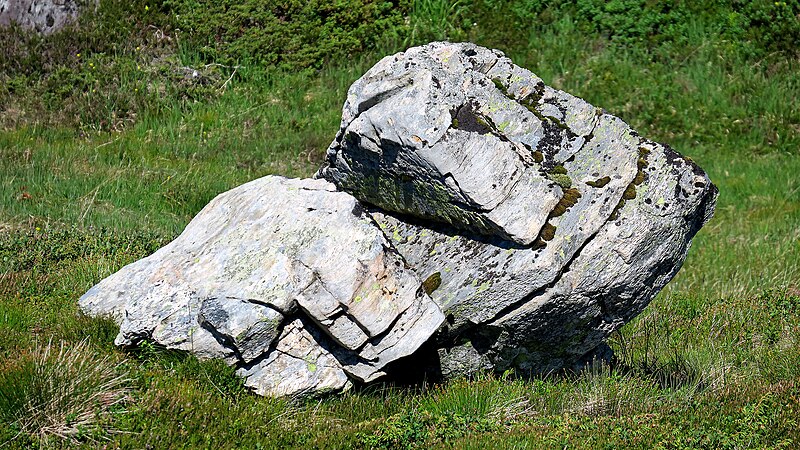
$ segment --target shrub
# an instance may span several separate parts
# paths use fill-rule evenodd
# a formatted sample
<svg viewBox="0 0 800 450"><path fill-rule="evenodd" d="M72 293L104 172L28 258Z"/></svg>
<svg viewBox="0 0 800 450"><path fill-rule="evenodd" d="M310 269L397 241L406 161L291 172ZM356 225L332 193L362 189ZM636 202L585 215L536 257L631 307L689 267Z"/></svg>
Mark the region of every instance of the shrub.
<svg viewBox="0 0 800 450"><path fill-rule="evenodd" d="M638 42L656 42L672 38L677 34L675 28L685 21L685 9L681 8L681 3L676 1L654 2L646 0L577 0L577 17L583 21L586 27L607 36L610 40L624 44L632 44Z"/></svg>
<svg viewBox="0 0 800 450"><path fill-rule="evenodd" d="M325 62L350 57L378 46L383 40L405 34L404 15L410 10L407 0L380 1L376 0L343 0L335 2L316 0L263 1L259 0L169 0L166 4L170 6L178 25L192 45L196 45L206 61L231 65L246 61L267 66L273 65L291 69L312 67L319 68Z"/></svg>
<svg viewBox="0 0 800 450"><path fill-rule="evenodd" d="M745 3L741 17L747 29L747 36L751 41L760 42L765 49L775 51L797 52L800 39L800 0L778 1L780 2L752 0Z"/></svg>

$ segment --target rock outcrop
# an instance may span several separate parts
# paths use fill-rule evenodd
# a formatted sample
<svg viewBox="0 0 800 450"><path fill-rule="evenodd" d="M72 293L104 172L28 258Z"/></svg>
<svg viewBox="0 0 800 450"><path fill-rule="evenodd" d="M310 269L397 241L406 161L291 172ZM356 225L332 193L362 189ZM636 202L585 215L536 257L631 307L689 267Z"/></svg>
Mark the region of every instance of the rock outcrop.
<svg viewBox="0 0 800 450"><path fill-rule="evenodd" d="M253 389L263 395L300 395L346 389L353 382L368 383L390 372L413 369L399 361L417 351L420 369L450 377L483 369L541 373L575 366L593 355L611 333L640 312L680 268L694 235L712 216L718 191L701 169L666 146L641 137L620 120L578 98L549 87L531 72L516 66L501 53L469 44L434 43L385 58L351 86L343 112L342 125L315 180L289 180L272 176L248 183L214 199L173 243L102 281L79 300L89 314L113 316L122 326L116 343L129 346L143 339L234 363Z"/></svg>
<svg viewBox="0 0 800 450"><path fill-rule="evenodd" d="M90 7L95 8L98 1L62 0L0 0L0 26L7 26L14 22L23 28L33 30L40 34L49 34L59 30L76 19L83 8Z"/></svg>

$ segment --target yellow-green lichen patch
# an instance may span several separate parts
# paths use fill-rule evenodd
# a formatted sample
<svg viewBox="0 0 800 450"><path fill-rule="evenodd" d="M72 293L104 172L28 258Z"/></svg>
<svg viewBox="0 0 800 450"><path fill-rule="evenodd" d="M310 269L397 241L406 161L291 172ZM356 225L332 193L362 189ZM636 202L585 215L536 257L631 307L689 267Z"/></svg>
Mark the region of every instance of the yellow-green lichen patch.
<svg viewBox="0 0 800 450"><path fill-rule="evenodd" d="M564 190L571 188L572 184L572 180L568 175L559 173L548 173L548 178L560 186Z"/></svg>
<svg viewBox="0 0 800 450"><path fill-rule="evenodd" d="M422 284L423 289L427 295L431 295L434 291L440 287L442 281L440 272L435 272L425 279Z"/></svg>
<svg viewBox="0 0 800 450"><path fill-rule="evenodd" d="M306 355L303 359L306 364L307 370L310 372L316 372L317 368L317 360L311 355Z"/></svg>
<svg viewBox="0 0 800 450"><path fill-rule="evenodd" d="M588 185L595 188L601 188L607 185L611 180L610 176L606 176L596 180L587 182L585 183Z"/></svg>
<svg viewBox="0 0 800 450"><path fill-rule="evenodd" d="M550 213L548 218L558 217L564 214L566 211L577 203L581 196L580 192L574 188L569 188L564 191L564 193L562 197Z"/></svg>

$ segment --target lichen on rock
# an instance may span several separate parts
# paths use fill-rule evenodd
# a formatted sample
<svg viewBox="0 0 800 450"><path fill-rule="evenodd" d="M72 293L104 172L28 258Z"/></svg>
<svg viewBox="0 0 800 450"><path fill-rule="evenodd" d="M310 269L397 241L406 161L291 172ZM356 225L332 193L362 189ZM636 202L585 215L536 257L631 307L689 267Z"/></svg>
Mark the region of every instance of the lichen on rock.
<svg viewBox="0 0 800 450"><path fill-rule="evenodd" d="M536 75L515 65L500 52L468 44L436 42L384 58L351 86L343 110L341 126L314 181L264 177L220 195L207 205L172 243L101 281L78 301L87 314L112 316L120 325L117 345L134 345L145 338L204 357L222 358L237 368L247 386L262 395L318 395L377 380L393 371L420 370L449 377L485 369L535 374L576 367L603 349L605 338L640 312L679 269L695 234L712 216L718 191L699 167L667 146L646 140L621 120L576 97L545 85ZM415 364L403 363L413 353Z"/></svg>

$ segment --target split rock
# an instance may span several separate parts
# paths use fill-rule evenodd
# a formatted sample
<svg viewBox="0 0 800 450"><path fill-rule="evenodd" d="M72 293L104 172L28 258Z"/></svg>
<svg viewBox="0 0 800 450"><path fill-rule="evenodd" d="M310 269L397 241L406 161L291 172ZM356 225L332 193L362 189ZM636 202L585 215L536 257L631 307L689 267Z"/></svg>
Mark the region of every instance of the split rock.
<svg viewBox="0 0 800 450"><path fill-rule="evenodd" d="M443 322L443 315L424 290L421 282L389 244L376 224L351 195L336 191L333 185L323 180L289 180L279 177L264 177L217 196L190 223L177 239L150 256L127 266L90 289L78 302L83 310L92 315L106 315L115 318L121 327L115 343L130 346L146 338L168 347L186 350L199 356L223 358L240 368L249 385L259 392L275 395L292 395L344 389L352 379L366 383L384 374L382 369L392 361L412 353L430 337ZM279 375L288 370L297 372L290 384Z"/></svg>
<svg viewBox="0 0 800 450"><path fill-rule="evenodd" d="M670 148L637 135L625 122L567 93L548 87L535 74L516 66L500 52L468 44L437 42L384 58L349 89L341 124L316 180L259 179L216 197L171 244L100 282L79 300L88 314L112 316L120 325L118 345L132 345L147 338L166 346L228 361L257 393L265 395L303 395L347 389L353 383L368 383L386 374L423 368L451 377L484 369L535 374L575 367L602 350L609 335L640 312L681 267L695 234L713 215L718 190L699 167ZM399 360L417 351L415 363Z"/></svg>

